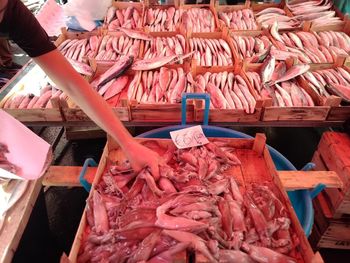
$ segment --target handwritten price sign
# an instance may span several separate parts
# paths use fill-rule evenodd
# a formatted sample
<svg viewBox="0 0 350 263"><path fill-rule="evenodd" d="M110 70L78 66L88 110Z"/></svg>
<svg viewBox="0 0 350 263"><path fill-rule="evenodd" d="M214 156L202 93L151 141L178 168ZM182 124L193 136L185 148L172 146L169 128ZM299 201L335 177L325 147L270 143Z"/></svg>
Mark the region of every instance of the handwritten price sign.
<svg viewBox="0 0 350 263"><path fill-rule="evenodd" d="M192 147L197 146L205 145L209 142L205 135L204 134L202 129L200 125L191 127L179 130L170 132L170 135L174 143L178 149L183 149Z"/></svg>

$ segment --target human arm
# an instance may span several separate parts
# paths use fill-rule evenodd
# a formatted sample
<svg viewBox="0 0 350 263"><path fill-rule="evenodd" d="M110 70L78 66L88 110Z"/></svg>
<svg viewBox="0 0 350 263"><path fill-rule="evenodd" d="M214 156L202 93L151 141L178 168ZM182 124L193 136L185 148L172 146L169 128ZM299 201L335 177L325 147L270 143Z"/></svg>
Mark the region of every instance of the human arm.
<svg viewBox="0 0 350 263"><path fill-rule="evenodd" d="M62 90L75 101L88 116L117 141L125 152L135 170L139 170L146 166L150 167L154 175L158 178L158 158L157 154L145 147L137 143L128 132L116 116L108 105L102 98L72 67L69 63L50 41L48 36L45 31L29 10L28 10L20 0L0 1L0 33L4 33L17 43L29 56L33 57L34 61L38 64L55 83Z"/></svg>
<svg viewBox="0 0 350 263"><path fill-rule="evenodd" d="M39 65L56 85L65 92L68 96L72 98L75 102L94 122L116 140L126 154L130 161L132 166L135 170L139 170L147 166L149 166L153 175L158 179L158 166L159 158L156 153L141 145L136 142L109 106L104 100L89 84L83 77L79 75L61 53L56 49L40 56L33 58L35 62Z"/></svg>

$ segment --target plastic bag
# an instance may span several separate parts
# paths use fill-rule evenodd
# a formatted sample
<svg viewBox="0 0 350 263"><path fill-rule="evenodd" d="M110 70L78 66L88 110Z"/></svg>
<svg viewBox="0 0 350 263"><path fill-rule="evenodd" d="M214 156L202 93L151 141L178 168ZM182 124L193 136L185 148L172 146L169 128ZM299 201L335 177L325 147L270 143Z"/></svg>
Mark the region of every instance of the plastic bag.
<svg viewBox="0 0 350 263"><path fill-rule="evenodd" d="M103 25L101 24L103 23L98 20L93 21L89 20L85 21L85 19L81 19L79 20L75 17L68 17L66 20L66 26L70 29L77 31L91 31L97 27Z"/></svg>
<svg viewBox="0 0 350 263"><path fill-rule="evenodd" d="M98 0L100 1L92 0L70 0L67 4L63 6L64 13L68 17L75 17L81 27L86 30L90 31L94 29L96 25L94 21L99 20L103 20L108 8L112 5L112 0Z"/></svg>

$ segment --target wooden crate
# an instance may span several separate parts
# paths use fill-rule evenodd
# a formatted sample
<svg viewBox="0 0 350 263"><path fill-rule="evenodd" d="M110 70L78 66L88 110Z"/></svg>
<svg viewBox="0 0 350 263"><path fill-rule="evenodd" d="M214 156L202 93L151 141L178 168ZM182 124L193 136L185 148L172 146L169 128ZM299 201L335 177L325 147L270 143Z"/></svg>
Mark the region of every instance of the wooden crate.
<svg viewBox="0 0 350 263"><path fill-rule="evenodd" d="M160 9L162 10L167 9L171 7L173 7L177 10L179 9L179 5L180 4L176 3L173 5L150 5L147 0L147 2L145 2L145 8L144 15L142 20L143 24L143 27L146 32L158 32L156 31L152 31L148 25L146 25L146 20L148 9L152 8L153 9ZM164 33L169 32L175 32L179 31L181 22L181 15L178 22L178 24L174 26L176 26L177 30L173 31L158 31L160 34L160 32Z"/></svg>
<svg viewBox="0 0 350 263"><path fill-rule="evenodd" d="M330 132L325 132L322 137L317 150L312 158L316 165L316 170L332 170L337 172L343 183L344 187L341 189L326 189L321 196L320 204L323 209L324 213L327 218L340 218L350 214L350 158L348 153L350 152L350 137L344 133Z"/></svg>
<svg viewBox="0 0 350 263"><path fill-rule="evenodd" d="M68 106L61 104L61 111L64 117L64 120L68 122L73 121L71 122L82 121L91 121L91 119L86 115L84 111L77 106L72 99L69 98L67 102ZM117 117L122 121L130 121L129 104L126 99L121 99L117 96L107 101L111 106ZM97 77L104 72L111 66L108 65L95 63L97 62L93 59L89 61L95 73L93 77ZM122 94L118 95L122 97Z"/></svg>
<svg viewBox="0 0 350 263"><path fill-rule="evenodd" d="M333 5L331 10L335 11L336 12L336 16L340 18L342 21L343 22L336 25L327 25L319 26L316 24L312 22L306 21L304 21L303 26L303 30L306 31L317 31L315 32L324 31L338 31L347 32L345 33L349 34L349 21L350 23L349 17L344 15L335 5Z"/></svg>
<svg viewBox="0 0 350 263"><path fill-rule="evenodd" d="M222 32L201 33L197 33L187 34L186 50L186 54L187 53L191 52L188 39L192 38L196 38L213 39L222 39L227 42L230 48L232 55L232 59L233 65L231 66L238 66L240 60L232 42L233 41L231 37L229 37L229 30L225 27ZM225 68L223 67L215 66L211 66L211 67L207 66L206 68L208 69L219 68ZM191 64L192 65L197 65L196 60L192 59Z"/></svg>
<svg viewBox="0 0 350 263"><path fill-rule="evenodd" d="M188 40L184 32L176 31L177 32L172 31L174 32L149 32L149 35L153 38L150 43L150 45L151 45L155 44L152 42L155 41L155 38L160 37L166 37L164 38L170 37L174 37L177 35L182 35L185 39L185 46L184 53L188 52L187 51L187 46ZM146 52L146 43L144 43L143 47L142 52L139 56L143 59ZM182 64L187 63L191 63L191 57L187 57L189 58L184 59ZM178 63L180 62L175 62Z"/></svg>
<svg viewBox="0 0 350 263"><path fill-rule="evenodd" d="M261 30L248 30L244 31L242 30L240 31L228 30L228 37L229 39L235 54L235 60L238 61L243 61L243 63L248 63L250 58L244 57L242 57L237 49L233 39L232 36L252 36L250 37L264 36L268 37L272 45L276 46L272 40L271 42L271 37L269 31L265 29Z"/></svg>
<svg viewBox="0 0 350 263"><path fill-rule="evenodd" d="M63 117L60 111L59 102L55 99L51 99L52 108L46 108L24 109L5 109L3 108L7 100L10 100L18 94L22 93L26 89L25 84L21 81L15 85L4 97L0 102L0 109L5 111L16 119L21 122L63 122ZM26 74L31 74L31 72L39 70L39 75L41 71L39 67L35 66L36 67L31 70ZM34 92L29 86L28 94ZM44 72L41 77L45 78Z"/></svg>
<svg viewBox="0 0 350 263"><path fill-rule="evenodd" d="M232 72L236 75L240 75L246 82L251 93L256 100L255 110L253 114L247 114L244 110L236 109L210 109L209 114L209 122L256 122L260 120L262 111L262 107L264 103L264 101L258 99L255 91L252 87L242 69L233 67L211 67L211 69L207 69L206 67L198 67L192 64L192 72L193 78L199 74L203 74L206 72L218 73L223 71ZM195 121L202 122L204 117L204 110L205 106L203 101L201 100L195 102Z"/></svg>
<svg viewBox="0 0 350 263"><path fill-rule="evenodd" d="M345 104L341 103L342 99L339 97L333 95L326 99L318 95L309 85L308 81L302 79L298 77L299 82L310 95L317 104L330 107L326 120L329 121L343 121L347 120L350 116L350 106ZM344 65L347 59L343 57L337 57L334 64L325 63L315 64L310 64L310 71L313 71L323 69L328 69L332 68L341 67L350 73L350 68Z"/></svg>
<svg viewBox="0 0 350 263"><path fill-rule="evenodd" d="M92 59L93 61L92 62L90 58L90 64L96 63L96 64L101 66L103 68L108 68L115 64L115 63L117 60L97 60L95 59L96 55L98 55L96 51L96 53L93 59ZM125 36L123 37L128 36L124 33L122 32L112 32L104 31L104 36L108 35L111 36L116 37ZM139 53L138 57L134 58L135 60L140 58L141 60L144 49L144 42L146 41L140 40L141 41L140 44ZM102 38L100 42L101 44L102 40ZM127 53L126 55L128 55Z"/></svg>
<svg viewBox="0 0 350 263"><path fill-rule="evenodd" d="M350 249L350 218L342 219L329 219L326 217L324 209L321 204L320 199L322 202L322 197L320 198L314 199L313 204L315 213L314 216L314 225L311 234L309 238L311 244L315 250L321 248L346 249Z"/></svg>
<svg viewBox="0 0 350 263"><path fill-rule="evenodd" d="M225 139L221 138L218 140L224 140L232 146L236 148L236 154L242 163L242 167L232 167L227 170L227 176L235 175L235 178L244 189L246 184L267 181L273 183L276 187L279 199L284 203L291 219L291 228L298 238L300 243L296 244L295 253L298 262L312 262L314 259L314 254L300 224L289 200L287 194L283 188L272 159L265 143L266 139L263 134L257 134L256 139ZM95 190L94 186L98 184L106 168L108 158L122 161L126 158L123 152L113 140L109 137L101 158L93 184L92 190L90 192L90 198ZM72 262L76 262L84 235L84 231L86 226L86 212L84 211L69 257ZM140 142L156 140L161 145L167 145L172 144L172 140L162 139L140 139L136 139ZM181 262L186 262L186 258L182 257ZM209 140L216 140L214 138Z"/></svg>
<svg viewBox="0 0 350 263"><path fill-rule="evenodd" d="M181 103L171 104L169 103L165 104L157 103L151 104L143 103L139 103L136 101L130 101L130 120L136 122L152 121L159 122L181 122ZM192 122L194 121L194 105L189 101L187 106L186 113L186 117L187 121ZM182 65L169 65L165 67L175 69L181 67L184 69L186 75L190 70L189 63L186 63ZM158 69L152 71L158 71Z"/></svg>
<svg viewBox="0 0 350 263"><path fill-rule="evenodd" d="M90 32L68 32L66 28L62 28L61 30L61 34L54 43L57 46L55 47L59 47L59 45L67 39L88 39L92 36L102 36L103 32L101 29ZM95 73L93 70L93 74L90 76L83 76L87 81L91 81L93 78ZM89 58L85 57L84 56L83 61L87 64L89 64ZM96 52L93 54L91 58L94 58L97 54L97 52L98 48L97 48ZM98 45L98 47L99 47L101 43L101 39L100 38Z"/></svg>
<svg viewBox="0 0 350 263"><path fill-rule="evenodd" d="M219 25L219 26L222 31L225 27L226 28L233 30L235 29L233 29L226 25L223 21L219 19L219 12L229 12L236 11L244 9L249 9L249 2L245 2L245 4L235 5L220 5L218 0L215 4L215 9L218 17ZM249 30L236 30L234 31L247 31L251 31ZM257 25L258 26L257 22L255 21Z"/></svg>
<svg viewBox="0 0 350 263"><path fill-rule="evenodd" d="M312 97L314 101L316 106L312 107L282 107L272 106L272 101L265 101L261 119L263 121L306 121L304 122L313 121L324 121L327 117L328 113L330 109L330 106L321 105L318 101L315 100L313 94L309 92L311 89L306 84L302 82L297 78L298 82L305 91ZM243 72L247 72L251 71L260 72L262 64L245 64ZM287 67L291 66L288 60L287 62Z"/></svg>
<svg viewBox="0 0 350 263"><path fill-rule="evenodd" d="M137 26L134 30L143 30L143 22L144 12L145 8L144 3L138 2L130 2L114 1L112 4L117 10L129 8L127 7L133 7L139 11L140 15L140 20ZM108 32L108 25L104 24L101 29L105 32Z"/></svg>
<svg viewBox="0 0 350 263"><path fill-rule="evenodd" d="M184 4L184 0L180 0L180 9L184 10L185 11L194 8L202 8L209 9L211 12L214 18L215 27L214 32L209 32L212 33L217 32L221 32L220 24L214 4L214 0L210 0L210 4ZM186 32L186 33L188 36L199 33L199 34L202 32L195 32L197 33L192 32L192 28L185 28L181 22L180 25L180 31L182 32ZM182 22L182 18L181 21Z"/></svg>

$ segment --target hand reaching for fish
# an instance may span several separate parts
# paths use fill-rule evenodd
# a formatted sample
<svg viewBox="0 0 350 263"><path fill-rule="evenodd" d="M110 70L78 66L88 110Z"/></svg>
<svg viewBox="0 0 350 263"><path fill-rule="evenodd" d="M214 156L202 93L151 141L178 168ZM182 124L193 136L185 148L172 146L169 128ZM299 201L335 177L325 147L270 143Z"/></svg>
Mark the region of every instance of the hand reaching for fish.
<svg viewBox="0 0 350 263"><path fill-rule="evenodd" d="M159 165L161 160L160 159L159 155L154 151L140 144L133 140L124 151L125 151L126 154L134 171L138 172L145 168L149 168L152 175L156 181L160 178L159 171Z"/></svg>

